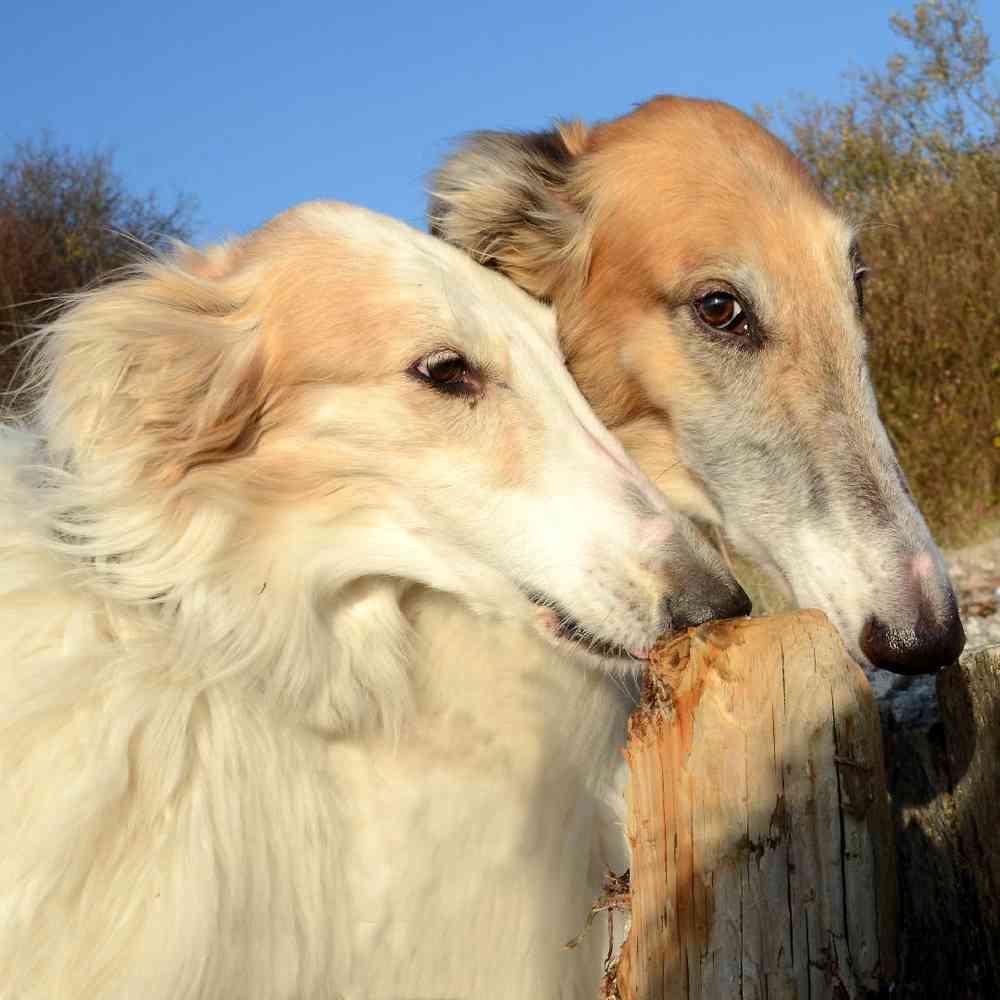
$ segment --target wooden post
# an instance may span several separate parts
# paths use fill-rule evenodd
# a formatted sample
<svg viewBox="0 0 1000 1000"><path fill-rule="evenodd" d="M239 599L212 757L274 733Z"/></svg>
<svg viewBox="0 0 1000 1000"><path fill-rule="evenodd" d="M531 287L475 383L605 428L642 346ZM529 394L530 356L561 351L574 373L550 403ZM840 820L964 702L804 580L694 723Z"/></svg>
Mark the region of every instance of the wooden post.
<svg viewBox="0 0 1000 1000"><path fill-rule="evenodd" d="M1000 644L964 655L959 662L937 676L940 719L924 728L904 727L889 720L885 731L896 835L900 899L897 988L894 995L904 1000L938 997L960 1000L1000 997L1000 820Z"/></svg>
<svg viewBox="0 0 1000 1000"><path fill-rule="evenodd" d="M984 947L981 962L990 993L995 997L1000 989L1000 821L1000 644L963 657L953 668L939 675L938 688L945 729L958 841L966 869L971 875L976 894L976 911L958 915L966 925L972 917L981 930Z"/></svg>
<svg viewBox="0 0 1000 1000"><path fill-rule="evenodd" d="M800 611L767 618L710 623L663 647L654 658L641 705L629 722L629 834L633 855L631 874L631 927L620 954L616 985L622 1000L716 1000L740 997L853 1000L876 991L893 977L896 898L894 858L877 711L864 675L846 653L834 629L820 612Z"/></svg>

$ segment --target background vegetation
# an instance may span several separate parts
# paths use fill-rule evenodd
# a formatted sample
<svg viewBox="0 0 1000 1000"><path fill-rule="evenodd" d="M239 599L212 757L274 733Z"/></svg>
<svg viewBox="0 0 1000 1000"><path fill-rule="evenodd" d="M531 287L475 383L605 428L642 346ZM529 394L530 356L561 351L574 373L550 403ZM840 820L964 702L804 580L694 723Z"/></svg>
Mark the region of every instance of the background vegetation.
<svg viewBox="0 0 1000 1000"><path fill-rule="evenodd" d="M134 257L139 246L153 246L167 238L189 239L193 228L194 200L180 195L171 208L162 207L153 193L141 197L130 192L114 169L112 155L105 151L83 153L55 145L47 136L38 141L18 143L0 165L0 391L14 386L18 363L26 347L25 338L35 329L40 316L53 305L53 296L82 289L105 277ZM0 397L1 411L11 397Z"/></svg>
<svg viewBox="0 0 1000 1000"><path fill-rule="evenodd" d="M990 42L970 0L929 0L916 3L909 17L894 15L890 25L903 44L881 71L855 71L849 100L837 105L800 102L796 108L757 113L786 137L811 168L832 199L861 223L861 250L872 271L865 295L871 338L871 365L883 415L919 504L939 537L954 545L996 529L1000 491L1000 99L993 78Z"/></svg>
<svg viewBox="0 0 1000 1000"><path fill-rule="evenodd" d="M882 69L853 72L848 99L836 105L799 100L794 107L757 113L785 137L811 167L831 198L862 224L862 252L872 271L867 293L872 368L884 417L918 501L939 537L953 545L997 528L1000 498L1000 100L991 73L994 60L973 0L926 0L890 22L902 45ZM183 196L166 208L153 196L129 193L107 152L81 153L44 140L18 144L0 166L0 389L12 383L25 340L54 295L86 287L126 262L140 244L154 244L167 237L189 238L193 227L193 201Z"/></svg>

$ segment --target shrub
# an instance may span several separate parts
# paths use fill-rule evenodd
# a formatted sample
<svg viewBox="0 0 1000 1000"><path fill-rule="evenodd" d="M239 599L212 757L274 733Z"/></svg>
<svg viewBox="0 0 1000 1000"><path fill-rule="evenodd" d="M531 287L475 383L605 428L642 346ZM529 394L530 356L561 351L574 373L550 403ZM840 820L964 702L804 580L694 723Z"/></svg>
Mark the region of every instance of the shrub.
<svg viewBox="0 0 1000 1000"><path fill-rule="evenodd" d="M138 246L151 246L166 238L189 238L192 227L193 200L180 195L172 208L162 209L154 195L138 196L130 193L113 167L111 154L106 152L80 153L45 140L17 144L6 161L0 163L0 391L11 387L25 347L25 340L56 296L84 288L114 271L135 255Z"/></svg>
<svg viewBox="0 0 1000 1000"><path fill-rule="evenodd" d="M863 234L864 255L874 272L866 295L872 335L871 365L883 418L896 446L916 498L937 535L955 545L994 527L1000 508L1000 342L1000 154L986 151L966 157L946 181L931 176L884 186L872 200L869 210L872 221Z"/></svg>

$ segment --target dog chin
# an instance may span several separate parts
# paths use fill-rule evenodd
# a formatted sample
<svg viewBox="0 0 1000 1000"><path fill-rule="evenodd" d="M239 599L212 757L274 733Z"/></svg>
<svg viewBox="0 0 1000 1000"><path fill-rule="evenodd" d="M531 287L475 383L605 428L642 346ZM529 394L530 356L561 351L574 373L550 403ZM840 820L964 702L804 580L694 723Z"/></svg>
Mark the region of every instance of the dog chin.
<svg viewBox="0 0 1000 1000"><path fill-rule="evenodd" d="M650 646L630 645L613 639L598 636L580 624L564 609L553 601L525 587L518 588L512 600L508 593L484 595L477 601L466 595L464 601L472 612L495 621L526 626L560 654L578 660L588 666L618 673L639 673L647 666Z"/></svg>
<svg viewBox="0 0 1000 1000"><path fill-rule="evenodd" d="M640 673L648 663L649 647L629 647L621 643L594 635L563 613L547 607L536 607L532 623L534 628L550 646L556 649L564 656L569 656L589 666L618 673Z"/></svg>
<svg viewBox="0 0 1000 1000"><path fill-rule="evenodd" d="M616 675L638 678L642 676L649 664L648 655L641 657L635 656L626 651L622 654L599 654L582 647L576 643L568 643L562 640L556 640L556 645L565 654L589 668Z"/></svg>

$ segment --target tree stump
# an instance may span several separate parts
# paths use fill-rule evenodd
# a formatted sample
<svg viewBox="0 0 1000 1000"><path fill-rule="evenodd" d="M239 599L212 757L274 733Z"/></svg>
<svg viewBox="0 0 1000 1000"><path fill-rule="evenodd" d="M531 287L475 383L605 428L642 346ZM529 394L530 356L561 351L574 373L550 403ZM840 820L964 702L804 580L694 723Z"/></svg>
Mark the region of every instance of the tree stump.
<svg viewBox="0 0 1000 1000"><path fill-rule="evenodd" d="M628 831L633 854L631 874L631 926L619 958L616 985L622 1000L718 1000L722 998L857 998L875 993L894 976L896 895L892 825L888 808L878 716L867 681L824 616L814 610L709 624L665 645L653 658L641 704L630 720L626 755L630 770Z"/></svg>
<svg viewBox="0 0 1000 1000"><path fill-rule="evenodd" d="M1000 988L1000 796L1000 644L961 657L960 663L938 676L938 690L945 729L959 848L975 889L976 907L974 912L965 914L966 921L974 918L983 935L982 964L989 970L983 976L993 997Z"/></svg>
<svg viewBox="0 0 1000 1000"><path fill-rule="evenodd" d="M963 655L959 663L942 672L936 680L941 716L924 728L905 727L888 718L884 731L896 834L900 898L898 953L899 971L895 996L907 1000L946 996L950 1000L980 1000L1000 996L1000 714L1000 645Z"/></svg>

